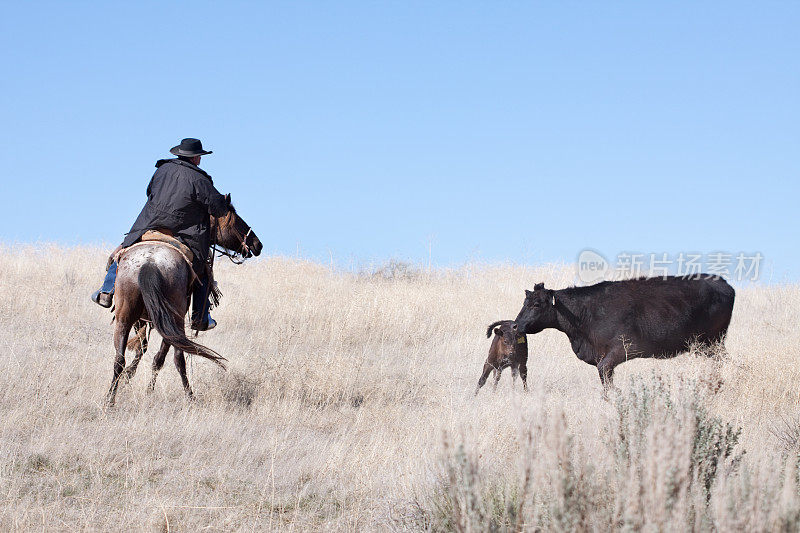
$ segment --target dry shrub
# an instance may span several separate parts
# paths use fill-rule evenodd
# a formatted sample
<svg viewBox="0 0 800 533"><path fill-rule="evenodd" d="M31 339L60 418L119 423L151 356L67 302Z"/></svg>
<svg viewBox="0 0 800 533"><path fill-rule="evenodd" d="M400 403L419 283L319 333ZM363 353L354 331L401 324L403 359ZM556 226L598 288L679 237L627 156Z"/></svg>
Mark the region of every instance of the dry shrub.
<svg viewBox="0 0 800 533"><path fill-rule="evenodd" d="M796 415L781 415L779 422L773 423L769 429L770 433L778 442L783 449L788 452L793 454L800 455L800 416Z"/></svg>
<svg viewBox="0 0 800 533"><path fill-rule="evenodd" d="M253 375L237 369L224 373L220 385L222 396L225 401L238 408L249 408L259 393L262 383Z"/></svg>
<svg viewBox="0 0 800 533"><path fill-rule="evenodd" d="M522 524L524 506L530 478L526 478L520 487L515 480L492 478L487 480L478 458L468 453L463 442L454 446L445 434L444 441L444 458L438 480L427 497L414 499L406 510L393 517L390 523L397 528L405 530L442 532L449 531L517 531Z"/></svg>
<svg viewBox="0 0 800 533"><path fill-rule="evenodd" d="M519 465L513 476L496 472L463 441L454 446L445 436L443 451L444 460L436 485L426 498L418 498L410 504L411 512L394 523L404 529L436 531L606 531L610 530L701 531L725 530L725 526L739 522L738 507L753 498L752 491L730 490L750 483L750 471L741 469L745 451L738 446L740 430L709 412L705 405L709 398L695 382L682 383L675 387L654 376L650 379L635 379L614 400L615 417L609 430L604 432L600 454L587 450L577 442L561 409L541 414L539 420L526 428ZM783 485L770 487L772 507L763 512L761 528L770 524L782 530L796 526L800 505L792 461L779 467L786 470ZM730 499L727 507L711 505L712 499Z"/></svg>
<svg viewBox="0 0 800 533"><path fill-rule="evenodd" d="M411 281L426 276L421 267L408 262L392 259L377 267L365 270L362 274L363 277L388 281L399 281L397 280Z"/></svg>

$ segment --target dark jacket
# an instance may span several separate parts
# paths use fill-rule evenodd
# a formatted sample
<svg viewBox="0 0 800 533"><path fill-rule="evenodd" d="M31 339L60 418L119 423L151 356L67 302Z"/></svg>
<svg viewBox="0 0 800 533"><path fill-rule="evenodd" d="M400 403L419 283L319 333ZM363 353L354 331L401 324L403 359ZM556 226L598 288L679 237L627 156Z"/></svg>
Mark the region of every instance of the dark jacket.
<svg viewBox="0 0 800 533"><path fill-rule="evenodd" d="M123 246L130 246L139 240L146 230L153 229L168 229L192 250L195 256L195 263L198 267L208 256L210 245L209 214L217 217L224 216L229 209L226 197L217 191L210 175L192 163L179 159L164 159L155 163L157 168L147 188L147 202L123 242Z"/></svg>

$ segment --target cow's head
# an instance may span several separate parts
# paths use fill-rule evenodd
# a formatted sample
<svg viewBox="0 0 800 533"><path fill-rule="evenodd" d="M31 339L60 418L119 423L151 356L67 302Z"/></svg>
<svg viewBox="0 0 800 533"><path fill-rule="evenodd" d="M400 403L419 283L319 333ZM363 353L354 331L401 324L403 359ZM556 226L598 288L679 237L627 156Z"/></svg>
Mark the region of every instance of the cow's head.
<svg viewBox="0 0 800 533"><path fill-rule="evenodd" d="M518 315L515 321L518 327L519 332L525 334L534 334L539 332L548 327L552 327L556 322L555 297L554 291L545 289L543 283L539 283L534 286L534 291L525 291L526 297L523 306Z"/></svg>

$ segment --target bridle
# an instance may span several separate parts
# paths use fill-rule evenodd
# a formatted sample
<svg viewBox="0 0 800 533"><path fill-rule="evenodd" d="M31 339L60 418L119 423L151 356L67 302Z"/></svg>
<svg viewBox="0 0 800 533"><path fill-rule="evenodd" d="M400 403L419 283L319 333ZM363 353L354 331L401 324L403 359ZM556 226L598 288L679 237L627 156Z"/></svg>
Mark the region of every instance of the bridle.
<svg viewBox="0 0 800 533"><path fill-rule="evenodd" d="M212 238L211 249L223 256L227 257L235 264L243 264L247 254L252 254L250 247L246 244L247 239L253 232L252 227L248 227L246 234L242 236L235 227L231 227L227 230L233 232L237 239L241 242L239 249L233 253L229 252L226 248L218 246L217 241L217 230L220 226L216 219L215 220L216 227L212 233ZM241 259L237 258L241 255ZM212 255L212 262L213 260L213 253Z"/></svg>
<svg viewBox="0 0 800 533"><path fill-rule="evenodd" d="M247 253L241 253L240 255L244 256L248 254L252 255L252 252L250 248L247 244L246 242L248 237L249 237L252 232L252 228L248 226L248 230L244 236L241 241L241 250Z"/></svg>

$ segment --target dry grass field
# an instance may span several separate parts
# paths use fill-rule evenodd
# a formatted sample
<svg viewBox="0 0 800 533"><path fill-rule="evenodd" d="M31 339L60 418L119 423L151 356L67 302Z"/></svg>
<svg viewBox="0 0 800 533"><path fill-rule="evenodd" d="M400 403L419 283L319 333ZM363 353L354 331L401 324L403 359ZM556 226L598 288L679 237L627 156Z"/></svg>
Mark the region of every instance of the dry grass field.
<svg viewBox="0 0 800 533"><path fill-rule="evenodd" d="M102 278L105 255L99 248L0 246L0 530L113 531L220 531L309 530L606 531L614 529L661 531L797 531L800 521L797 463L800 446L800 287L794 285L739 289L725 355L686 354L667 361L635 360L616 369L617 389L604 398L596 370L575 358L563 333L548 331L530 338L529 393L513 387L507 370L496 392L488 385L472 396L489 344L484 331L488 322L517 316L526 288L541 280L553 288L572 284L571 267L467 266L457 270L418 271L393 268L374 275L333 272L323 265L276 256L238 266L219 261L218 278L225 298L214 314L221 326L198 339L230 359L227 373L195 356L188 365L197 401L186 402L170 353L153 394L145 393L151 358L147 355L130 385L121 386L115 409L103 407L112 372L111 315L88 300Z"/></svg>

